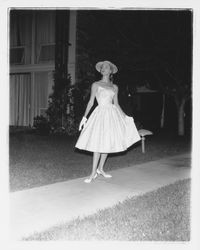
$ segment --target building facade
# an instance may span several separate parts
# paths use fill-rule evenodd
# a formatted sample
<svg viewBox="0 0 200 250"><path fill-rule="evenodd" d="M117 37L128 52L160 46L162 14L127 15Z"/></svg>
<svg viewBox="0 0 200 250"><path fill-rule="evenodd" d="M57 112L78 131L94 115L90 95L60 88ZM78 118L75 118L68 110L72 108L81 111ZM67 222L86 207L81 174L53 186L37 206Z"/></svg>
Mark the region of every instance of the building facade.
<svg viewBox="0 0 200 250"><path fill-rule="evenodd" d="M53 83L54 85L53 73L55 69L56 23L56 10L11 10L9 14L10 25L9 26L10 36L10 48L9 52L10 62L10 126L32 126L35 115L43 115L48 106L48 98L52 91ZM76 30L76 10L69 10L69 24L67 29L69 40L67 64L68 72L71 76L71 83L74 84L76 80L75 78Z"/></svg>

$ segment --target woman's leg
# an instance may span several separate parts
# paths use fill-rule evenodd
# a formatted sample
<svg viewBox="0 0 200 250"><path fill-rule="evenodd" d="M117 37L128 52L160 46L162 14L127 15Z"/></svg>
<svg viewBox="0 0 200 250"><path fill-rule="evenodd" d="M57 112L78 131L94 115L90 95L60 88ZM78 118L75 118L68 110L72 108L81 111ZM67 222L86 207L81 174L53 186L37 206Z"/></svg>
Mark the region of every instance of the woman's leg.
<svg viewBox="0 0 200 250"><path fill-rule="evenodd" d="M96 152L94 152L93 155L93 165L92 172L92 176L96 174L97 166L99 161L100 155L100 153Z"/></svg>
<svg viewBox="0 0 200 250"><path fill-rule="evenodd" d="M101 171L103 171L103 168L108 155L109 154L101 153L101 155L98 169Z"/></svg>
<svg viewBox="0 0 200 250"><path fill-rule="evenodd" d="M103 169L103 168L105 164L105 162L107 158L108 154L104 153L102 153L101 156L99 166L97 170L97 173L100 174L106 178L110 178L113 177L109 174L106 174Z"/></svg>
<svg viewBox="0 0 200 250"><path fill-rule="evenodd" d="M94 152L93 155L93 163L92 172L89 178L85 179L84 182L89 183L93 180L91 179L95 179L97 175L97 166L99 161L100 155L100 153L96 152Z"/></svg>

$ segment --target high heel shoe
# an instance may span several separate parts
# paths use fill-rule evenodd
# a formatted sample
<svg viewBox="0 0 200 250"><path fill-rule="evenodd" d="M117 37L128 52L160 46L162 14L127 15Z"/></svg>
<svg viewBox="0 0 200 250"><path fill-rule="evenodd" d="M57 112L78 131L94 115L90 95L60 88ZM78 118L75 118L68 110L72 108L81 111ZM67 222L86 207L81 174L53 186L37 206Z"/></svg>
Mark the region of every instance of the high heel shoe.
<svg viewBox="0 0 200 250"><path fill-rule="evenodd" d="M97 178L97 172L94 176L90 176L89 178L84 180L85 183L91 183L91 181Z"/></svg>
<svg viewBox="0 0 200 250"><path fill-rule="evenodd" d="M111 178L112 176L113 175L107 174L102 170L97 169L97 174L101 175L106 178Z"/></svg>

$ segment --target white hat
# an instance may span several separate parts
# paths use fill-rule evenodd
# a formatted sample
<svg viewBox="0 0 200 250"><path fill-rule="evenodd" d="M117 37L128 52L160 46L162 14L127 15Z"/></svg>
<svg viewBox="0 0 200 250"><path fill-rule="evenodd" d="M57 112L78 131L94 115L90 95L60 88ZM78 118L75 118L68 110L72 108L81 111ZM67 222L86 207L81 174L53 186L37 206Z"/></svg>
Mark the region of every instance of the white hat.
<svg viewBox="0 0 200 250"><path fill-rule="evenodd" d="M101 70L101 66L102 67L104 63L106 63L110 65L112 72L114 75L118 70L119 69L115 66L117 65L115 65L109 61L100 61L102 62L98 62L95 67L98 72L102 71Z"/></svg>

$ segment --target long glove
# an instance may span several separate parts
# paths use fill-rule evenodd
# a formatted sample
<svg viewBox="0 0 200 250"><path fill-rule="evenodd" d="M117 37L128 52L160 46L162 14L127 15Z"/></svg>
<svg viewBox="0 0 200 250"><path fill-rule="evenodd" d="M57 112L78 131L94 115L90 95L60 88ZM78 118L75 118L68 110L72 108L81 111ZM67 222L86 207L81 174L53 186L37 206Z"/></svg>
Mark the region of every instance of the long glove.
<svg viewBox="0 0 200 250"><path fill-rule="evenodd" d="M83 117L80 123L79 128L79 132L82 128L82 125L84 127L87 121L87 118L85 117Z"/></svg>

